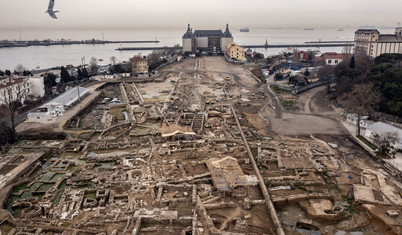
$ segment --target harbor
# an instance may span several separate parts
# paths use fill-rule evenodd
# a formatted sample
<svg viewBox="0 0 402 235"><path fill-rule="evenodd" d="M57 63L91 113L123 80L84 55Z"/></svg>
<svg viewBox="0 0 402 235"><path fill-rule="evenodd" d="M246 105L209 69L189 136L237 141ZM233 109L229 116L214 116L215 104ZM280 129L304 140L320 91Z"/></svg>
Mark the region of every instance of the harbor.
<svg viewBox="0 0 402 235"><path fill-rule="evenodd" d="M52 41L54 40L42 40L16 41L12 41L6 40L0 41L0 48L26 47L33 46L48 46L69 45L90 44L125 44L140 43L144 44L149 43L157 43L161 42L157 40L135 41L131 41L123 40L113 41L97 40L93 39L89 40L81 40L83 41L75 40L76 41L67 40L61 39L63 40Z"/></svg>
<svg viewBox="0 0 402 235"><path fill-rule="evenodd" d="M304 48L331 47L338 47L353 46L353 42L345 41L339 42L333 41L331 42L309 43L307 42L303 44L280 44L272 45L265 43L267 44L259 45L243 45L241 46L247 49L256 48L268 49L269 48ZM153 50L165 50L178 49L182 49L182 47L120 47L115 50L121 51L138 50L136 51Z"/></svg>

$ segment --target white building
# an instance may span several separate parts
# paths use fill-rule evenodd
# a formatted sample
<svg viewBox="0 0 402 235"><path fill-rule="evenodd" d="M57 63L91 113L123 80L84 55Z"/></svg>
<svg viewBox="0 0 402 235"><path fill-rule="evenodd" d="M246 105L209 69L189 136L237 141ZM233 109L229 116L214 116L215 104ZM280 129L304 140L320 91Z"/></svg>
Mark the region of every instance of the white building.
<svg viewBox="0 0 402 235"><path fill-rule="evenodd" d="M357 125L358 116L355 113L351 113L346 115L346 121L350 123L350 124ZM370 125L374 123L374 122L367 119L370 117L366 116L361 116L360 119L360 127L365 128L366 128Z"/></svg>
<svg viewBox="0 0 402 235"><path fill-rule="evenodd" d="M23 104L27 97L31 92L31 84L28 78L24 77L13 76L2 80L0 80L0 104L4 104L10 100L12 101L17 99L17 95L21 97L21 101Z"/></svg>
<svg viewBox="0 0 402 235"><path fill-rule="evenodd" d="M351 56L350 54L346 54L333 52L326 52L321 55L321 59L325 62L325 65L337 65L342 62L345 58L349 59Z"/></svg>
<svg viewBox="0 0 402 235"><path fill-rule="evenodd" d="M38 108L28 113L28 117L27 122L45 122L50 121L62 115L65 111L71 107L77 102L79 102L79 98L87 95L90 90L86 88L82 87L75 87L66 92L50 101Z"/></svg>
<svg viewBox="0 0 402 235"><path fill-rule="evenodd" d="M222 30L195 30L194 33L188 23L188 28L186 32L182 38L183 48L183 52L194 53L203 51L214 52L226 51L227 45L232 42L233 42L233 38L231 33L230 33L228 24L227 23L225 32L222 32Z"/></svg>
<svg viewBox="0 0 402 235"><path fill-rule="evenodd" d="M355 32L354 45L354 54L357 56L368 56L374 58L382 54L389 53L402 53L402 27L400 27L395 29L395 34L380 34L379 30L373 29L360 29Z"/></svg>
<svg viewBox="0 0 402 235"><path fill-rule="evenodd" d="M393 145L392 146L396 149L402 149L402 129L396 127L386 123L381 122L377 122L373 124L368 126L366 129L365 136L370 139L373 140L375 135L385 135L386 133L393 132L397 133L399 140Z"/></svg>

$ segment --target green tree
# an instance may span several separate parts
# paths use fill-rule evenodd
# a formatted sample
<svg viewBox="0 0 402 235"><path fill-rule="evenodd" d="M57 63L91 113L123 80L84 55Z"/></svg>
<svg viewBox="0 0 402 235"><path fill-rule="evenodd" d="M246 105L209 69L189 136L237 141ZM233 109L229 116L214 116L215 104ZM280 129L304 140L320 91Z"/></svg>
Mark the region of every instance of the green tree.
<svg viewBox="0 0 402 235"><path fill-rule="evenodd" d="M355 60L354 56L352 56L350 61L349 66L352 70L353 69L355 68Z"/></svg>
<svg viewBox="0 0 402 235"><path fill-rule="evenodd" d="M56 80L57 76L55 74L51 73L47 73L43 76L44 78L45 92L47 95L51 95L52 93L52 87L57 85Z"/></svg>
<svg viewBox="0 0 402 235"><path fill-rule="evenodd" d="M82 72L80 68L78 68L77 71L77 80L79 80L83 79L83 77Z"/></svg>
<svg viewBox="0 0 402 235"><path fill-rule="evenodd" d="M61 66L61 70L60 77L62 82L65 83L69 83L67 82L71 81L71 77L69 73L65 67L63 66Z"/></svg>
<svg viewBox="0 0 402 235"><path fill-rule="evenodd" d="M91 76L88 74L88 70L84 67L82 67L81 71L83 79L84 78L88 78Z"/></svg>
<svg viewBox="0 0 402 235"><path fill-rule="evenodd" d="M283 75L279 73L276 73L274 76L275 79L278 80L283 79Z"/></svg>
<svg viewBox="0 0 402 235"><path fill-rule="evenodd" d="M7 76L11 76L11 71L9 70L5 70L5 75Z"/></svg>
<svg viewBox="0 0 402 235"><path fill-rule="evenodd" d="M392 53L388 54L382 54L374 59L376 64L387 63L397 64L400 65L399 63L402 61L402 54Z"/></svg>
<svg viewBox="0 0 402 235"><path fill-rule="evenodd" d="M373 67L368 77L369 79L381 93L382 95L381 103L380 107L380 111L386 112L400 116L402 116L402 69L395 68L393 64L389 63L382 63Z"/></svg>

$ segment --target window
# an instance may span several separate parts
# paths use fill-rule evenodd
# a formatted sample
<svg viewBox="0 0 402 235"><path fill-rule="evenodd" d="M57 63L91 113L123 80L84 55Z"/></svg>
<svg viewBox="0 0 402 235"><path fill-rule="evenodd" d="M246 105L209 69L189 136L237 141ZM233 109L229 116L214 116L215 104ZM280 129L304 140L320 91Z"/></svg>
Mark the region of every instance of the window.
<svg viewBox="0 0 402 235"><path fill-rule="evenodd" d="M333 63L337 64L338 62L338 60L334 60L336 61Z"/></svg>
<svg viewBox="0 0 402 235"><path fill-rule="evenodd" d="M328 64L331 64L332 62L332 60L328 60Z"/></svg>

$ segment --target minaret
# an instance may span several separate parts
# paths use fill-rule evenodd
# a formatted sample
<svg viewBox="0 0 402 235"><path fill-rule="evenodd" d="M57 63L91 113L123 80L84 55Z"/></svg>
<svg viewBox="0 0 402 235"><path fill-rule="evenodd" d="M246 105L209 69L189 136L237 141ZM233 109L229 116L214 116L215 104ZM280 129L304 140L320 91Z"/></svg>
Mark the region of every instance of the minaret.
<svg viewBox="0 0 402 235"><path fill-rule="evenodd" d="M191 27L189 23L188 24L188 28L186 32L183 36L182 39L183 51L186 52L192 52L195 45L193 45L194 39L194 35L193 35Z"/></svg>
<svg viewBox="0 0 402 235"><path fill-rule="evenodd" d="M227 22L226 27L226 29L222 36L220 46L221 46L221 50L226 51L227 46L228 44L233 42L233 38L232 35L229 30L229 26Z"/></svg>
<svg viewBox="0 0 402 235"><path fill-rule="evenodd" d="M268 43L266 38L266 41L264 45L265 48L268 48Z"/></svg>
<svg viewBox="0 0 402 235"><path fill-rule="evenodd" d="M224 33L223 32L223 37L232 38L232 36L229 30L229 27L227 22L226 27L226 29Z"/></svg>

